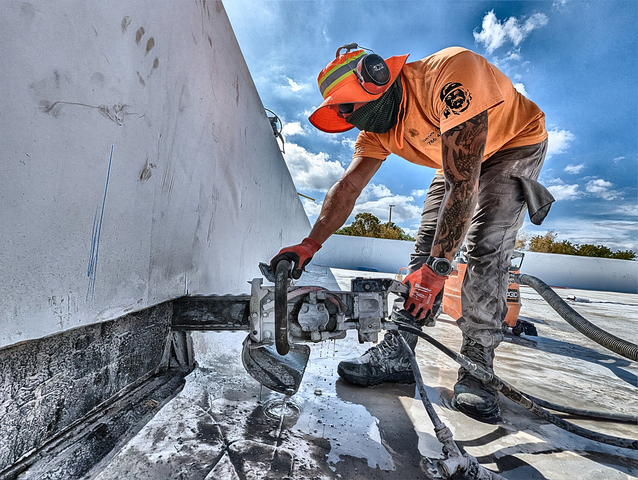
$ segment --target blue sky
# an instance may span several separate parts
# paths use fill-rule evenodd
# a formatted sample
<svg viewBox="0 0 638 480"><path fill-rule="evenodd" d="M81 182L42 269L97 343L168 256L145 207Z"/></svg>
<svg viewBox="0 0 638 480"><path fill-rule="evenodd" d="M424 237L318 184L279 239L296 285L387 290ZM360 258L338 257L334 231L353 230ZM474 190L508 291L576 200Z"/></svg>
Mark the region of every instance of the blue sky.
<svg viewBox="0 0 638 480"><path fill-rule="evenodd" d="M540 179L558 199L541 228L526 222L523 229L534 235L552 229L563 239L578 243L604 244L612 249L638 249L638 122L638 1L592 0L479 2L475 1L384 1L224 0L224 4L240 46L265 107L277 113L284 123L285 157L298 191L317 200L303 202L310 220L314 223L326 192L349 163L358 129L342 134L326 134L315 129L306 118L322 100L315 81L320 70L334 58L337 47L354 41L385 57L409 53L409 60L418 60L447 46L462 46L485 56L511 78L516 87L544 110L550 138L549 151ZM387 222L390 204L394 204L392 220L407 231L414 232L418 226L424 196L434 172L392 156L387 159L357 203L353 214L368 210Z"/></svg>

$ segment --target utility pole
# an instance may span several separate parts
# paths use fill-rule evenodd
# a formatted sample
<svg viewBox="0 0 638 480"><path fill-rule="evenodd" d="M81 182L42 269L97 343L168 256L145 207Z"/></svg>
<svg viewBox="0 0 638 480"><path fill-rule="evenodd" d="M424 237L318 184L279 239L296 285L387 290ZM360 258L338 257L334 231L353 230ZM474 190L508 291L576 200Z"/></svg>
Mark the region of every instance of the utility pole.
<svg viewBox="0 0 638 480"><path fill-rule="evenodd" d="M389 217L388 224L392 223L391 222L392 208L396 206L397 205L389 205Z"/></svg>

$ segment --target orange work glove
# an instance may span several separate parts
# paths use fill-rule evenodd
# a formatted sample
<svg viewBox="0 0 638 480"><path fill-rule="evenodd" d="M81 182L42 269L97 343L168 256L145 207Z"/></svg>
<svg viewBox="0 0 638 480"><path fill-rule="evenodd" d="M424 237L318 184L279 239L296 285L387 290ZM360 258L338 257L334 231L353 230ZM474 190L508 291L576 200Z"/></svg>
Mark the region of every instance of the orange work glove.
<svg viewBox="0 0 638 480"><path fill-rule="evenodd" d="M305 267L311 260L314 255L322 246L319 242L309 238L305 238L300 244L284 248L270 261L270 265L274 273L276 270L277 264L282 260L286 260L293 264L292 274L292 278L299 279Z"/></svg>
<svg viewBox="0 0 638 480"><path fill-rule="evenodd" d="M408 275L402 283L408 285L410 289L403 308L413 315L416 320L421 320L430 315L435 299L442 289L448 276L438 276L428 265L423 265L420 269Z"/></svg>

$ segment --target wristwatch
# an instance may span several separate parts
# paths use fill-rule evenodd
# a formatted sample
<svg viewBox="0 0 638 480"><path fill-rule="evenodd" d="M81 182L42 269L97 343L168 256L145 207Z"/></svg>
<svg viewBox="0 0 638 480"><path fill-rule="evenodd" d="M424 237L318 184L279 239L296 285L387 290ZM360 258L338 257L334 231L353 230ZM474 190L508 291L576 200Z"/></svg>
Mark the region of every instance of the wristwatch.
<svg viewBox="0 0 638 480"><path fill-rule="evenodd" d="M430 256L426 261L426 265L430 267L433 271L435 273L440 276L449 276L453 269L451 262L445 258L437 258Z"/></svg>

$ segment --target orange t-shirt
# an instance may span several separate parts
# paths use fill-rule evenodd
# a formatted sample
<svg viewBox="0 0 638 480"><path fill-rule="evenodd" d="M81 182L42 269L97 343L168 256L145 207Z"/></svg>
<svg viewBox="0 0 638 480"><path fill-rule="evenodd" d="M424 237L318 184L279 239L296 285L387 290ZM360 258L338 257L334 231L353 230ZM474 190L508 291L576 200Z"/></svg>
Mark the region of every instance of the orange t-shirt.
<svg viewBox="0 0 638 480"><path fill-rule="evenodd" d="M399 149L395 139L395 130L400 127L400 123L385 134L377 134L363 131L358 134L353 156L364 156L382 160L393 153L413 163L435 168L441 168L442 162L441 134L488 109L488 133L484 155L484 161L499 150L536 144L547 138L544 122L544 114L539 107L516 90L509 78L479 55L460 47L450 47L416 62L406 64L402 70L408 100L404 124L403 148Z"/></svg>

